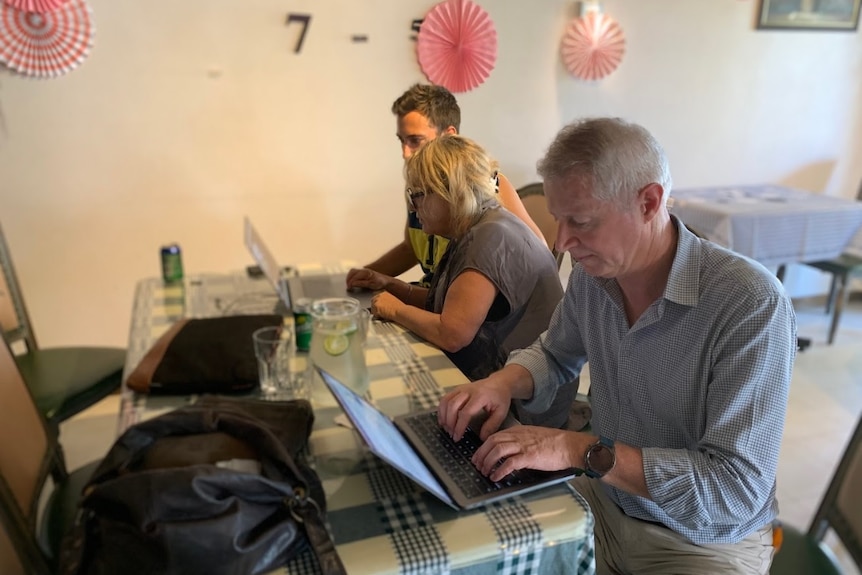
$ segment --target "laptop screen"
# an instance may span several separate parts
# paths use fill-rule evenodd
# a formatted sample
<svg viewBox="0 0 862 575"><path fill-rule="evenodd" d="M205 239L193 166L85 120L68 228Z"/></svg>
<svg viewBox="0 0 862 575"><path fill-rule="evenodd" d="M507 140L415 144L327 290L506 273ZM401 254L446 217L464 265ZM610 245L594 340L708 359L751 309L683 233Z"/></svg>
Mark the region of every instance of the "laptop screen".
<svg viewBox="0 0 862 575"><path fill-rule="evenodd" d="M248 217L244 218L244 239L246 246L252 255L255 261L284 303L290 306L289 295L287 292L285 283L281 281L280 268L272 254L262 240L256 229L252 225Z"/></svg>
<svg viewBox="0 0 862 575"><path fill-rule="evenodd" d="M454 506L451 498L394 424L387 417L361 397L326 372L319 369L319 373L342 407L348 417L367 444L371 451L442 500Z"/></svg>

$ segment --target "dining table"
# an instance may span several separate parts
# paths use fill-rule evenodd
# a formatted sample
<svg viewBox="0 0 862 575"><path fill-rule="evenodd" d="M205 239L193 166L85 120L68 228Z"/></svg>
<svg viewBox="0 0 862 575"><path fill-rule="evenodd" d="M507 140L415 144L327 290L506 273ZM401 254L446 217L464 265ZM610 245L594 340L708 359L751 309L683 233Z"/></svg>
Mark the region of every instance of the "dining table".
<svg viewBox="0 0 862 575"><path fill-rule="evenodd" d="M370 452L355 431L345 424L340 406L313 403L316 418L309 442L310 459L323 484L326 497L326 523L340 558L351 575L411 574L430 573L469 575L502 574L591 574L595 572L593 532L594 518L586 502L569 483L562 483L467 511L451 509ZM132 308L125 375L130 373L157 339L178 319L268 313L279 308L276 292L267 282L243 272L190 275L181 282L167 285L161 278L144 278L137 283ZM365 356L370 382L365 398L389 417L436 406L444 391L468 381L440 349L396 324L372 320L366 341ZM118 425L119 434L136 423L196 401L196 395L150 395L133 392L123 384ZM280 573L308 575L321 573L312 552L307 551L292 559ZM347 263L302 265L293 267L291 273L340 273ZM303 352L297 352L297 361L307 360ZM293 314L286 314L285 323L290 325ZM277 392L264 398L282 399ZM258 389L248 395L260 397Z"/></svg>
<svg viewBox="0 0 862 575"><path fill-rule="evenodd" d="M780 185L763 184L759 185L724 186L672 189L668 208L690 229L700 236L775 269L776 276L783 282L788 264L813 262L835 258L844 253L862 252L862 202L842 197L829 196ZM804 351L811 343L810 338L798 337L798 348Z"/></svg>
<svg viewBox="0 0 862 575"><path fill-rule="evenodd" d="M843 253L845 253L862 259L862 226L860 228L848 243Z"/></svg>
<svg viewBox="0 0 862 575"><path fill-rule="evenodd" d="M780 266L793 263L833 258L842 253L862 226L862 203L847 198L824 195L784 186L766 185L728 186L672 189L670 210L695 232L712 241L757 261L766 266Z"/></svg>

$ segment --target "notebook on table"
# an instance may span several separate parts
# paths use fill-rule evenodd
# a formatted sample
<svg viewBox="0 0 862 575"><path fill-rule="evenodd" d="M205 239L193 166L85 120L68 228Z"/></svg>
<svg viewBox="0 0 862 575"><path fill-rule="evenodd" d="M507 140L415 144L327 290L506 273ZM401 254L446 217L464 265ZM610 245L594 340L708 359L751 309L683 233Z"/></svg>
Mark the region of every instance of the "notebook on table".
<svg viewBox="0 0 862 575"><path fill-rule="evenodd" d="M292 310L292 303L304 298L317 299L332 297L350 297L358 300L361 307L366 308L370 307L373 294L370 290L347 290L346 285L346 274L316 274L298 276L294 275L286 277L282 274L282 269L247 216L244 221L244 242L256 263L260 268L263 274L276 292L280 301L279 309L284 306L282 313Z"/></svg>
<svg viewBox="0 0 862 575"><path fill-rule="evenodd" d="M373 453L388 463L443 502L455 509L469 509L562 482L575 476L575 469L550 472L527 470L519 470L495 483L480 473L469 459L481 443L476 429L469 428L460 442L454 442L449 435L437 422L436 409L416 412L390 419L367 401L324 370L317 367L318 372L353 425ZM501 428L519 424L510 414Z"/></svg>

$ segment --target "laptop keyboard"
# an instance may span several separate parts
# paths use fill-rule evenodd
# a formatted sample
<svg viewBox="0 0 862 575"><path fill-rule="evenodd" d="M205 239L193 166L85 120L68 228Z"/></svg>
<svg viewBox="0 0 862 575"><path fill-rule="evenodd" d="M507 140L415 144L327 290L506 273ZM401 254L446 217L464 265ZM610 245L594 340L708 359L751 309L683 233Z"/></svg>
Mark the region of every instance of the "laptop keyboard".
<svg viewBox="0 0 862 575"><path fill-rule="evenodd" d="M480 472L471 462L472 456L482 443L477 433L468 427L460 441L455 442L445 430L438 424L436 411L406 418L406 421L430 450L436 459L453 479L467 497L475 497L509 487L523 484L523 480L518 471L511 473L498 482L494 482Z"/></svg>

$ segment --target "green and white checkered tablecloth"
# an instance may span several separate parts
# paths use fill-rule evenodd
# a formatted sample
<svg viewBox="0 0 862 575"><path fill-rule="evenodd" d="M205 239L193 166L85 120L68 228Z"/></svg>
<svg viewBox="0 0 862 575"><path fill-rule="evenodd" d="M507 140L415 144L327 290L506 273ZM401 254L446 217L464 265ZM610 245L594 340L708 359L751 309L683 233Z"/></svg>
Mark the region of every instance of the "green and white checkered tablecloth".
<svg viewBox="0 0 862 575"><path fill-rule="evenodd" d="M593 518L586 503L567 483L490 505L475 511L454 511L367 450L353 430L335 424L340 407L316 409L316 420L310 443L315 466L323 482L327 497L327 522L338 551L350 575L450 573L468 575L491 574L594 573ZM247 313L270 313L278 302L268 283L237 274L188 277L182 286L165 286L159 278L141 280L136 289L130 332L126 373L130 372L152 344L176 319ZM370 379L368 398L389 416L435 406L444 389L467 381L442 352L395 324L373 322L367 344L366 357ZM194 397L145 396L123 389L119 429L193 401ZM320 573L311 552L290 562L285 573L307 575Z"/></svg>

